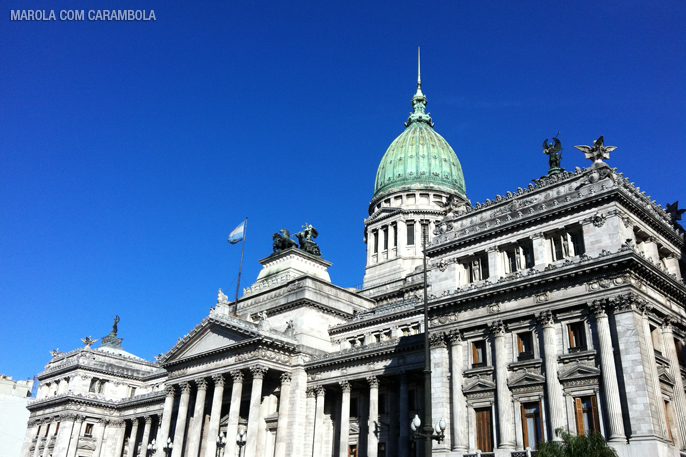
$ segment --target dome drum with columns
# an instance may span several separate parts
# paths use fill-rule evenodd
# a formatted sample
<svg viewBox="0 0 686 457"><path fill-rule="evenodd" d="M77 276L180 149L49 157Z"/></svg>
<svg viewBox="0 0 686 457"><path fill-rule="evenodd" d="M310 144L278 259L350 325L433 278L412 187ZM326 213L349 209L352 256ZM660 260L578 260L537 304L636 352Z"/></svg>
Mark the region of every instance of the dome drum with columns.
<svg viewBox="0 0 686 457"><path fill-rule="evenodd" d="M426 457L423 444L414 440L409 426L415 414L423 415L425 347L423 334L429 333L433 422L446 419L445 439L433 447L432 454L453 457L524 457L542 441L559 440L555 432L559 427L577 435L596 431L623 457L682 457L686 448L686 285L684 281L684 232L676 202L666 211L620 173L603 162L614 148L605 145L602 136L592 146L578 146L594 164L571 172L560 170L510 192L471 206L466 198L462 172L454 152L433 130L419 82L406 128L382 158L369 216L365 221L367 258L363 289L339 287L331 282L330 262L299 249L287 249L261 260L263 271L233 304L221 290L207 316L152 363L122 350L116 324L96 349L90 336L82 340L85 347L65 353L56 350L41 374L37 398L29 404L30 418L21 457ZM424 297L423 251L427 257L428 294ZM425 328L423 298L427 301L428 324Z"/></svg>

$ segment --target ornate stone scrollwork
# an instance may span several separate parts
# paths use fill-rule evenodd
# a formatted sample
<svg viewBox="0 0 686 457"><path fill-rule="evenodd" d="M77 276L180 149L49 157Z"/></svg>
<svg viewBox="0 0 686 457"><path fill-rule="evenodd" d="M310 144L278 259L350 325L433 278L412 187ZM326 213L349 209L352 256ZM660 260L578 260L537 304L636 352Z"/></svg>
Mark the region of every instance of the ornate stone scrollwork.
<svg viewBox="0 0 686 457"><path fill-rule="evenodd" d="M344 381L340 381L339 384L340 385L343 392L347 392L347 393L351 392L352 387L349 381L345 380Z"/></svg>
<svg viewBox="0 0 686 457"><path fill-rule="evenodd" d="M313 387L308 387L306 390L306 396L309 398L315 398L316 396L315 388Z"/></svg>
<svg viewBox="0 0 686 457"><path fill-rule="evenodd" d="M552 311L548 310L542 312L537 315L537 319L541 325L545 327L548 326L553 326L554 324L554 317Z"/></svg>
<svg viewBox="0 0 686 457"><path fill-rule="evenodd" d="M253 379L263 379L265 374L269 370L265 367L260 365L256 365L249 368L253 377Z"/></svg>
<svg viewBox="0 0 686 457"><path fill-rule="evenodd" d="M431 333L429 336L429 343L431 348L445 347L445 333L441 332L434 332L436 333Z"/></svg>
<svg viewBox="0 0 686 457"><path fill-rule="evenodd" d="M379 381L377 377L375 376L368 376L366 379L369 384L370 388L378 388L379 386Z"/></svg>
<svg viewBox="0 0 686 457"><path fill-rule="evenodd" d="M496 337L503 336L504 336L506 331L506 327L502 320L499 319L492 322L489 328L491 333Z"/></svg>
<svg viewBox="0 0 686 457"><path fill-rule="evenodd" d="M456 344L461 342L463 341L462 336L460 331L456 329L454 329L449 332L446 336L447 340L452 344Z"/></svg>
<svg viewBox="0 0 686 457"><path fill-rule="evenodd" d="M282 385L285 384L290 384L291 382L291 373L286 373L286 372L281 374L280 379Z"/></svg>
<svg viewBox="0 0 686 457"><path fill-rule="evenodd" d="M606 310L607 300L603 299L599 299L594 301L589 305L589 309L595 314L596 318L606 317Z"/></svg>

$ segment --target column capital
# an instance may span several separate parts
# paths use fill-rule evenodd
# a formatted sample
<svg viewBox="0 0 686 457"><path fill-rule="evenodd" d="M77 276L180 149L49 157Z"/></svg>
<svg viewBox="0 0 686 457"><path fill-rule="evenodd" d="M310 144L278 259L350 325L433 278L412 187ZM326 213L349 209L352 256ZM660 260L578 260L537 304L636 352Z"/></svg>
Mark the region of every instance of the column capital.
<svg viewBox="0 0 686 457"><path fill-rule="evenodd" d="M317 397L321 397L325 396L326 392L326 391L324 387L320 385L315 388L315 390Z"/></svg>
<svg viewBox="0 0 686 457"><path fill-rule="evenodd" d="M63 413L58 416L60 422L61 421L75 421L77 416L75 415L77 414L67 413Z"/></svg>
<svg viewBox="0 0 686 457"><path fill-rule="evenodd" d="M148 415L147 415L143 417L145 424L147 425L152 423L152 416Z"/></svg>
<svg viewBox="0 0 686 457"><path fill-rule="evenodd" d="M120 419L114 419L109 421L109 425L112 427L116 428L120 428L124 426L125 426L125 424L124 420Z"/></svg>
<svg viewBox="0 0 686 457"><path fill-rule="evenodd" d="M138 417L134 417L130 419L132 424L133 425L134 425L138 424L139 420L139 418Z"/></svg>
<svg viewBox="0 0 686 457"><path fill-rule="evenodd" d="M165 395L168 397L174 397L175 393L175 389L173 385L167 385L165 388Z"/></svg>
<svg viewBox="0 0 686 457"><path fill-rule="evenodd" d="M455 345L461 343L463 341L461 332L459 330L455 329L453 330L452 330L448 333L446 335L447 340L452 344L450 345Z"/></svg>
<svg viewBox="0 0 686 457"><path fill-rule="evenodd" d="M223 387L225 384L225 379L223 375L219 374L216 374L212 376L215 386L219 386Z"/></svg>
<svg viewBox="0 0 686 457"><path fill-rule="evenodd" d="M77 414L75 420L80 423L84 421L85 421L86 417L87 416L83 415Z"/></svg>
<svg viewBox="0 0 686 457"><path fill-rule="evenodd" d="M622 312L635 311L642 315L646 316L647 314L652 308L645 299L633 293L627 293L629 294L619 295L613 298L612 302L615 308L615 312Z"/></svg>
<svg viewBox="0 0 686 457"><path fill-rule="evenodd" d="M661 325L663 334L664 333L672 333L673 331L673 318L670 316L666 316L663 320Z"/></svg>
<svg viewBox="0 0 686 457"><path fill-rule="evenodd" d="M280 379L282 385L286 384L290 385L291 383L291 373L285 372L281 374Z"/></svg>
<svg viewBox="0 0 686 457"><path fill-rule="evenodd" d="M256 365L249 368L253 377L253 379L263 379L265 375L268 370L267 367L265 367L260 365Z"/></svg>
<svg viewBox="0 0 686 457"><path fill-rule="evenodd" d="M554 318L553 312L549 310L539 313L536 317L538 321L542 326L543 327L553 327L555 323Z"/></svg>
<svg viewBox="0 0 686 457"><path fill-rule="evenodd" d="M489 327L490 328L490 332L495 336L493 337L504 337L506 331L506 327L502 320L499 319L492 322Z"/></svg>
<svg viewBox="0 0 686 457"><path fill-rule="evenodd" d="M230 372L231 377L232 376L234 384L235 383L242 383L244 379L244 373L240 370L234 370Z"/></svg>
<svg viewBox="0 0 686 457"><path fill-rule="evenodd" d="M182 394L187 394L189 395L191 391L191 386L189 382L183 382L179 384L180 389Z"/></svg>
<svg viewBox="0 0 686 457"><path fill-rule="evenodd" d="M307 399L308 398L315 398L316 394L315 389L314 387L307 387L306 392Z"/></svg>
<svg viewBox="0 0 686 457"><path fill-rule="evenodd" d="M98 421L98 423L104 426L108 425L111 422L108 419L104 418L99 418Z"/></svg>
<svg viewBox="0 0 686 457"><path fill-rule="evenodd" d="M599 300L594 300L589 304L589 308L595 315L597 319L602 318L607 318L607 314L606 310L607 304L607 300L603 299L597 299Z"/></svg>
<svg viewBox="0 0 686 457"><path fill-rule="evenodd" d="M369 384L370 388L377 388L378 390L379 385L379 381L377 377L375 376L368 376L366 379Z"/></svg>
<svg viewBox="0 0 686 457"><path fill-rule="evenodd" d="M433 333L430 333L429 338L429 343L431 348L445 347L445 334L442 332L437 332Z"/></svg>
<svg viewBox="0 0 686 457"><path fill-rule="evenodd" d="M345 392L350 393L352 387L349 381L345 380L341 381L339 383L343 392Z"/></svg>
<svg viewBox="0 0 686 457"><path fill-rule="evenodd" d="M196 386L197 386L197 390L207 390L207 382L204 378L200 378L195 380Z"/></svg>

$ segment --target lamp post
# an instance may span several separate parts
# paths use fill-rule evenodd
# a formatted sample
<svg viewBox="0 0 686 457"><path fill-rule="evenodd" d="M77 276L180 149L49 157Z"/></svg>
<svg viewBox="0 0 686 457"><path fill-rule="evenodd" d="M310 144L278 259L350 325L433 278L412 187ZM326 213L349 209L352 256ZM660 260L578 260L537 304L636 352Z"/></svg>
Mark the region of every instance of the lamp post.
<svg viewBox="0 0 686 457"><path fill-rule="evenodd" d="M146 456L149 457L153 457L157 450L155 438L154 440L153 438L152 442L147 445L147 452Z"/></svg>
<svg viewBox="0 0 686 457"><path fill-rule="evenodd" d="M239 447L238 457L241 457L241 454L243 446L245 446L246 442L245 431L246 430L240 429L236 437L236 442Z"/></svg>
<svg viewBox="0 0 686 457"><path fill-rule="evenodd" d="M226 445L227 442L224 433L221 433L216 439L217 457L222 457L224 454L224 449Z"/></svg>
<svg viewBox="0 0 686 457"><path fill-rule="evenodd" d="M425 456L431 456L433 441L442 442L445 437L444 432L446 425L444 418L437 422L435 430L431 424L432 408L431 383L431 367L429 337L428 314L428 291L427 268L427 258L426 254L428 233L428 225L423 225L422 230L423 258L423 263L424 271L423 275L424 283L424 354L425 359L424 376L424 426L418 415L415 416L410 425L413 432L415 440L425 439ZM434 434L435 431L439 433Z"/></svg>
<svg viewBox="0 0 686 457"><path fill-rule="evenodd" d="M168 437L166 445L162 448L165 453L165 457L169 457L173 449L173 443L170 437L169 439Z"/></svg>

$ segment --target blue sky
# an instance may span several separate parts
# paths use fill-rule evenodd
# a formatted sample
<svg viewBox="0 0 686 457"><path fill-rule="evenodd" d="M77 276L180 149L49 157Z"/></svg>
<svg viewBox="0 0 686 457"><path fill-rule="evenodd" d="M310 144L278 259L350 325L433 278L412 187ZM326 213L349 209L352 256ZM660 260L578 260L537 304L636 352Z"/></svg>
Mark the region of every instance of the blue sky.
<svg viewBox="0 0 686 457"><path fill-rule="evenodd" d="M252 284L260 268L258 260L271 254L271 234L284 227L294 231L307 221L320 230L318 241L334 283L345 287L361 283L364 269L363 223L372 194L376 168L389 143L402 132L415 88L417 46L422 46L422 82L436 129L454 147L464 170L468 197L475 203L518 188L547 172L547 158L541 153L541 142L561 131L564 168L590 164L572 145L589 144L603 133L607 144L619 147L609 161L662 205L680 199L686 207L684 153L686 149L686 3L679 1L546 2L542 1L328 2L96 0L0 0L0 312L0 372L21 380L43 370L51 349L70 350L83 346L79 338L106 336L117 313L124 349L149 359L169 348L209 312L220 286L233 298L241 247L227 244L227 235L244 217L249 217L242 285ZM155 10L156 22L11 22L9 10L22 8L54 10L107 8Z"/></svg>

